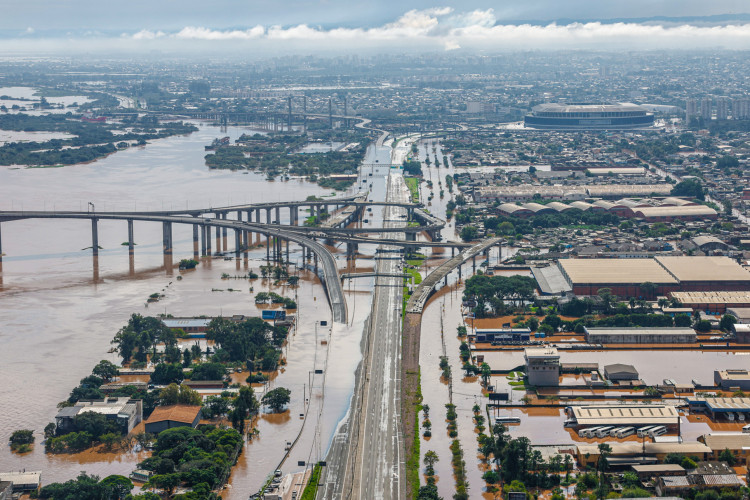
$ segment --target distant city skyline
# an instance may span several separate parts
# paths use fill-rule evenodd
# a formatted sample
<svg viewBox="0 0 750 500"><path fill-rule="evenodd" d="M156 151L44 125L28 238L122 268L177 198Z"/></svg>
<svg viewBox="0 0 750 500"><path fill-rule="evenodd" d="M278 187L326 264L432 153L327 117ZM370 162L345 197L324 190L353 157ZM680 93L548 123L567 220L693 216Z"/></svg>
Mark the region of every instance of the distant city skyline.
<svg viewBox="0 0 750 500"><path fill-rule="evenodd" d="M110 3L81 0L71 4L42 0L10 0L0 21L0 48L12 52L28 53L60 50L99 51L186 50L217 49L242 50L250 47L281 52L377 50L454 50L579 49L659 49L701 47L750 48L750 10L743 1L729 0L710 2L691 0L646 1L532 0L528 2L475 0L434 3L423 0L394 3L330 0L311 2L296 0L272 3L255 1L241 2L222 0L209 3L192 0L148 2L136 0L125 9L114 9Z"/></svg>

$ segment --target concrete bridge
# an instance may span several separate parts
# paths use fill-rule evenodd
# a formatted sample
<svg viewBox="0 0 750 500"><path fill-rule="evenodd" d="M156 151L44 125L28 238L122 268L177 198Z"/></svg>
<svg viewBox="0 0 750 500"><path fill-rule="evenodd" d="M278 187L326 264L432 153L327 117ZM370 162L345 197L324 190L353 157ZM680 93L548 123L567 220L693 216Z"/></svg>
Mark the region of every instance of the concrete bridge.
<svg viewBox="0 0 750 500"><path fill-rule="evenodd" d="M436 285L443 279L447 280L447 276L453 269L458 268L460 277L461 271L460 266L470 258L474 259L473 260L474 269L476 269L476 255L483 253L487 254L490 248L501 243L502 238L492 238L471 246L441 265L426 276L424 280L417 287L408 301L406 307L406 313L417 314L421 314L425 304L434 291Z"/></svg>
<svg viewBox="0 0 750 500"><path fill-rule="evenodd" d="M133 225L134 221L161 222L163 227L163 250L166 262L171 264L172 252L172 224L190 224L193 229L193 254L196 259L201 255L211 255L211 228L215 228L217 249L219 252L222 239L226 251L227 243L227 230L232 229L235 234L235 253L238 260L242 251L246 261L248 257L249 233L256 232L265 235L268 239L266 250L267 261L282 262L282 241L286 241L286 254L288 259L290 241L299 244L303 251L303 259L309 261L312 256L315 273L321 275L321 281L326 291L333 313L333 320L338 323L346 323L347 309L335 259L324 245L297 232L284 230L284 226L262 225L252 225L236 220L229 219L135 213L56 212L36 211L1 211L0 222L30 219L82 219L90 221L92 229L92 254L96 259L99 253L98 224L99 220L113 220L128 221L128 247L130 256L134 254L134 238ZM2 241L0 235L0 265L2 262ZM321 267L317 264L320 258ZM223 231L223 239L219 236Z"/></svg>

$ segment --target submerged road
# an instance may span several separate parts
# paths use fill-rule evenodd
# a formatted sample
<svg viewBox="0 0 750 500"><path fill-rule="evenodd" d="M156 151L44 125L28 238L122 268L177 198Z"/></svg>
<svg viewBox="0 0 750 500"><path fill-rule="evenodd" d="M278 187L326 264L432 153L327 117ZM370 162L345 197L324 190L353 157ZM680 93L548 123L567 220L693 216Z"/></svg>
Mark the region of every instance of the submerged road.
<svg viewBox="0 0 750 500"><path fill-rule="evenodd" d="M318 499L348 499L400 500L406 497L404 446L400 423L401 405L400 397L401 317L403 294L402 259L381 259L377 263L375 288L371 315L363 336L363 361L359 367L349 415L335 436L327 458L327 464ZM388 179L386 196L388 201L406 200L410 196L401 173L390 173ZM384 220L389 229L406 225L406 219L401 217L407 209L389 205L384 211ZM382 250L392 250L392 246L382 246Z"/></svg>
<svg viewBox="0 0 750 500"><path fill-rule="evenodd" d="M401 366L401 315L403 296L403 279L391 276L379 276L376 281L369 340L368 362L363 387L365 396L361 415L357 464L353 472L353 490L358 493L357 499L405 499L406 493L403 438L401 434L401 387L400 380ZM386 201L402 202L409 199L409 191L400 172L389 175ZM389 206L384 209L385 227L403 227L406 223L402 217L407 211L401 207ZM403 262L399 260L380 260L377 264L377 273L392 275L402 271Z"/></svg>

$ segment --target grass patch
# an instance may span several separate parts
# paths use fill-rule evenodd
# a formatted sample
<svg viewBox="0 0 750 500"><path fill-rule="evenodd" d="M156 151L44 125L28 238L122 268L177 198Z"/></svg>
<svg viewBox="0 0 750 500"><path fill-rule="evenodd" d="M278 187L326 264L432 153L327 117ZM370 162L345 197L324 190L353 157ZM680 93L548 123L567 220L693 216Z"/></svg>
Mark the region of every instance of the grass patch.
<svg viewBox="0 0 750 500"><path fill-rule="evenodd" d="M301 500L314 500L316 496L322 467L319 465L315 465L312 473L309 480L302 493Z"/></svg>
<svg viewBox="0 0 750 500"><path fill-rule="evenodd" d="M417 373L417 382L415 402L416 406L414 417L414 432L412 437L413 443L411 453L406 461L407 491L412 491L411 498L418 498L420 483L419 475L420 467L420 446L419 423L419 413L422 409L421 376L421 368Z"/></svg>
<svg viewBox="0 0 750 500"><path fill-rule="evenodd" d="M413 281L414 285L418 285L422 282L422 278L420 273L415 269L406 268L405 270L406 274L410 275L413 279ZM406 279L408 278L403 278Z"/></svg>
<svg viewBox="0 0 750 500"><path fill-rule="evenodd" d="M404 179L408 188L409 188L411 194L411 198L413 203L419 203L419 179L415 177L405 177Z"/></svg>

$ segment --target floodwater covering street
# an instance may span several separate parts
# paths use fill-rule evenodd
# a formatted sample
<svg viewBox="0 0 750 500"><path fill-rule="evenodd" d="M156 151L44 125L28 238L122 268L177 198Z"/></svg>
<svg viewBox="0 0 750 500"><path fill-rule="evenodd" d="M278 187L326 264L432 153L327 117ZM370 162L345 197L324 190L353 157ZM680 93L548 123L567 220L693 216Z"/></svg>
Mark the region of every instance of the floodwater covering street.
<svg viewBox="0 0 750 500"><path fill-rule="evenodd" d="M176 316L260 315L249 289L270 291L297 299L299 322L283 352L286 363L265 389L281 386L291 389L290 410L280 415L263 414L253 423L261 433L248 442L231 477L224 498L243 499L257 490L282 459L286 442L292 442L305 427L284 466L284 473L299 470L298 461L313 462L324 457L335 429L347 411L354 380L354 371L361 357L359 345L364 321L369 313L373 279L361 279L345 285L350 323L332 326L330 310L321 282L310 271L298 270L301 280L297 288L272 286L270 280L222 279L221 274L241 275L264 264L265 249L251 249L246 269L245 262L204 257L196 270L164 269L160 224L135 222L135 255L132 269L128 259L126 222L99 221L99 258L96 266L92 260L90 225L86 220L23 220L1 223L4 257L0 274L0 362L4 382L0 394L5 416L0 422L0 440L6 440L14 429L33 428L38 439L32 451L23 455L12 454L7 447L0 448L0 470L42 470L43 484L74 478L81 470L101 476L130 473L146 455L132 452L114 453L93 451L61 455L45 454L41 440L43 426L54 420L58 405L101 358L119 363L116 353L109 353L111 339L132 313L147 315L170 314ZM0 168L0 210L86 210L90 202L97 211L176 209L304 199L309 195L337 197L352 193L336 193L300 179L267 181L264 174L210 170L204 165L204 145L226 134L233 140L249 129L237 127L221 128L197 122L198 133L158 140L143 147L134 147L88 164L62 168ZM174 225L174 263L193 254L191 228ZM355 266L372 269L374 249L362 244ZM302 265L300 248L290 247L291 264ZM346 268L345 253L331 247L341 269ZM157 303L146 303L152 293L165 294ZM377 214L368 223L377 227L383 219ZM378 176L384 187L385 166ZM309 408L304 407L303 397L309 397ZM323 369L323 375L314 375L315 369ZM258 397L265 388L255 387ZM254 244L265 242L256 236Z"/></svg>

